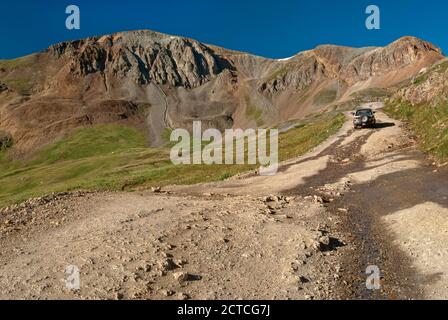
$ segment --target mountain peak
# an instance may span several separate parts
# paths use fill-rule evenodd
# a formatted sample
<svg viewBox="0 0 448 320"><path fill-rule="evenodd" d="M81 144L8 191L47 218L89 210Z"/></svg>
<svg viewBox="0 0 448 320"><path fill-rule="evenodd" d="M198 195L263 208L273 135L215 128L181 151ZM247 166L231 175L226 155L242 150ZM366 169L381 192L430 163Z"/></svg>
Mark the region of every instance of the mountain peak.
<svg viewBox="0 0 448 320"><path fill-rule="evenodd" d="M395 41L389 45L390 47L394 48L397 46L411 46L415 48L413 49L428 51L433 51L437 53L442 54L442 52L440 48L427 41L424 40L413 36L403 36Z"/></svg>

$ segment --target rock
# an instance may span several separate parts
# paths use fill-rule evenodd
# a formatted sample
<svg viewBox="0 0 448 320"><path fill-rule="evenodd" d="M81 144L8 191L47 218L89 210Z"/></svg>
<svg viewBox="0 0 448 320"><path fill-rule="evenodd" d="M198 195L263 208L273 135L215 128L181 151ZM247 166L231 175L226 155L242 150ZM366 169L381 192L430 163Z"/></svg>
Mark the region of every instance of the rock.
<svg viewBox="0 0 448 320"><path fill-rule="evenodd" d="M319 239L320 246L324 248L329 246L330 242L330 237L326 235L325 236L321 236Z"/></svg>
<svg viewBox="0 0 448 320"><path fill-rule="evenodd" d="M167 297L173 296L171 295L174 295L175 292L171 290L163 289L159 292L164 296Z"/></svg>
<svg viewBox="0 0 448 320"><path fill-rule="evenodd" d="M123 294L119 293L120 292L115 292L114 295L114 299L117 300L122 300L123 298Z"/></svg>
<svg viewBox="0 0 448 320"><path fill-rule="evenodd" d="M181 292L179 294L178 292L177 298L180 300L188 300L190 298L189 295Z"/></svg>
<svg viewBox="0 0 448 320"><path fill-rule="evenodd" d="M169 253L163 251L163 252L160 253L163 258L172 258L172 255Z"/></svg>
<svg viewBox="0 0 448 320"><path fill-rule="evenodd" d="M335 200L330 198L325 197L321 197L321 196L314 195L313 198L314 203L320 203L320 204L332 202Z"/></svg>
<svg viewBox="0 0 448 320"><path fill-rule="evenodd" d="M270 195L270 196L265 197L262 199L264 203L269 202L276 202L280 201L281 198L278 196L274 195Z"/></svg>
<svg viewBox="0 0 448 320"><path fill-rule="evenodd" d="M188 273L184 272L178 272L173 274L174 279L182 283L188 281L191 277Z"/></svg>
<svg viewBox="0 0 448 320"><path fill-rule="evenodd" d="M161 193L162 190L161 187L157 186L159 187L151 187L151 191L154 193Z"/></svg>
<svg viewBox="0 0 448 320"><path fill-rule="evenodd" d="M175 260L176 265L179 265L177 266L182 267L188 263L187 260L183 259L177 259L179 260Z"/></svg>
<svg viewBox="0 0 448 320"><path fill-rule="evenodd" d="M8 86L4 83L0 82L0 93L8 90Z"/></svg>
<svg viewBox="0 0 448 320"><path fill-rule="evenodd" d="M146 272L150 272L152 270L152 266L149 264L145 264L142 268L143 271Z"/></svg>
<svg viewBox="0 0 448 320"><path fill-rule="evenodd" d="M161 270L164 271L170 271L175 269L179 267L171 258L169 258L158 262L159 265Z"/></svg>
<svg viewBox="0 0 448 320"><path fill-rule="evenodd" d="M309 282L309 279L304 276L298 276L298 281L300 284L304 284Z"/></svg>

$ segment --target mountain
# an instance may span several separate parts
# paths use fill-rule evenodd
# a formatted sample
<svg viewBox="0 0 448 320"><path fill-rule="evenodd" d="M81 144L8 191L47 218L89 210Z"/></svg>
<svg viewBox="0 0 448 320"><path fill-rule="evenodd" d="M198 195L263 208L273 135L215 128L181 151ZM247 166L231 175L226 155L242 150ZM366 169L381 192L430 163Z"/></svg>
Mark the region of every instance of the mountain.
<svg viewBox="0 0 448 320"><path fill-rule="evenodd" d="M276 125L289 120L299 119L314 112L331 109L357 98L382 95L391 88L414 77L444 58L440 50L432 44L413 37L404 37L383 48L353 48L329 45L320 46L313 50L302 52L288 59L274 60L204 44L191 39L167 35L151 31L133 31L57 44L40 53L13 60L0 60L0 130L11 136L17 153L26 153L67 134L79 127L105 123L121 123L145 129L153 146L164 144L163 136L167 129L179 127L190 128L194 119L203 120L203 127L215 127L221 129L232 127L244 128Z"/></svg>

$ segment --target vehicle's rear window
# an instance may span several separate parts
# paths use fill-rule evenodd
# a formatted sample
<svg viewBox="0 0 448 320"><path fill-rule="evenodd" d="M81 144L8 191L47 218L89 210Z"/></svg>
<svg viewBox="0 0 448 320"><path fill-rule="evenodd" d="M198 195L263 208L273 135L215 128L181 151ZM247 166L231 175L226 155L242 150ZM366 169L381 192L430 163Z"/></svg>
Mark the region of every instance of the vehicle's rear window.
<svg viewBox="0 0 448 320"><path fill-rule="evenodd" d="M370 110L358 110L356 113L357 116L367 115L371 115L372 113L372 111Z"/></svg>

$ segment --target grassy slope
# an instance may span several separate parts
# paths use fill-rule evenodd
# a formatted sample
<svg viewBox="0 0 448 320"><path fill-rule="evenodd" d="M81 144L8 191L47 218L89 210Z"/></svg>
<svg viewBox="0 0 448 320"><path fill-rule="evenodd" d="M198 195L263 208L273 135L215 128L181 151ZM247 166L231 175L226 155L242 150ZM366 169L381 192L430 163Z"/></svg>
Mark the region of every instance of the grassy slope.
<svg viewBox="0 0 448 320"><path fill-rule="evenodd" d="M337 91L335 90L326 89L321 91L315 96L314 101L314 105L324 105L334 102L337 97Z"/></svg>
<svg viewBox="0 0 448 320"><path fill-rule="evenodd" d="M448 62L445 61L432 67L424 73L416 77L413 82L414 85L419 85L425 82L428 78L433 72L442 73L444 73L448 67Z"/></svg>
<svg viewBox="0 0 448 320"><path fill-rule="evenodd" d="M169 148L148 148L144 135L135 129L116 125L104 125L95 127L80 129L70 137L45 148L36 154L33 158L25 163L10 161L6 152L0 152L0 207L32 197L54 192L78 189L101 190L130 190L138 186L145 186L175 184L190 184L206 181L222 180L241 172L256 168L250 165L188 165L174 166L169 159ZM280 135L279 144L280 161L291 158L305 153L338 131L344 121L344 115L326 115L315 118L309 123Z"/></svg>
<svg viewBox="0 0 448 320"><path fill-rule="evenodd" d="M11 60L0 60L0 82L6 83L8 87L16 91L21 94L25 95L29 94L34 84L32 77L28 74L32 71L26 69L32 66L36 58L35 54L27 56Z"/></svg>
<svg viewBox="0 0 448 320"><path fill-rule="evenodd" d="M245 99L246 103L246 109L245 114L247 118L255 121L258 127L262 127L264 123L262 117L262 111L257 108L257 106L252 103L250 97L246 95Z"/></svg>
<svg viewBox="0 0 448 320"><path fill-rule="evenodd" d="M427 104L422 104L414 106L407 102L395 101L397 102L389 102L386 107L385 110L391 117L398 118L409 123L410 128L416 135L424 151L435 156L442 164L448 161L448 102L435 106L431 106Z"/></svg>

